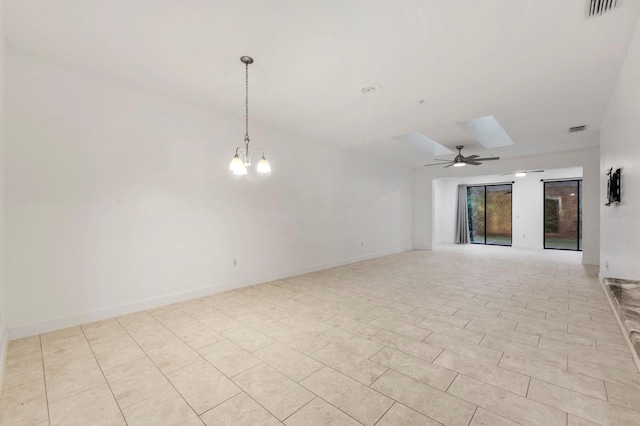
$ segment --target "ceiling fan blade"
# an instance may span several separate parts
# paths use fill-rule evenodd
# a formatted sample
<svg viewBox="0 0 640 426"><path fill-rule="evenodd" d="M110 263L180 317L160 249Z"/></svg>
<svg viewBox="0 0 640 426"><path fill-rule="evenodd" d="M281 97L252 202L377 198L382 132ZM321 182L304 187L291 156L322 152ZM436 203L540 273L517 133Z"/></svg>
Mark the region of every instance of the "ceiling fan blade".
<svg viewBox="0 0 640 426"><path fill-rule="evenodd" d="M504 174L500 174L500 176L510 175L514 173L502 173Z"/></svg>
<svg viewBox="0 0 640 426"><path fill-rule="evenodd" d="M470 161L472 162L466 162L466 164L477 166L483 164L475 161Z"/></svg>
<svg viewBox="0 0 640 426"><path fill-rule="evenodd" d="M454 165L454 163L452 163L448 165L443 168L447 168L450 167Z"/></svg>
<svg viewBox="0 0 640 426"><path fill-rule="evenodd" d="M471 160L476 159L480 156L476 155L472 155L464 158L466 159L464 160Z"/></svg>
<svg viewBox="0 0 640 426"><path fill-rule="evenodd" d="M437 161L442 161L449 162L453 160L445 159L441 159L435 158L432 160Z"/></svg>
<svg viewBox="0 0 640 426"><path fill-rule="evenodd" d="M543 172L546 170L529 170L531 171L527 171L527 173L534 173L539 172Z"/></svg>
<svg viewBox="0 0 640 426"><path fill-rule="evenodd" d="M440 166L444 164L447 164L445 163L434 163L430 164L423 165L425 166L433 166L437 165ZM454 163L450 161L452 160L448 160L452 164Z"/></svg>
<svg viewBox="0 0 640 426"><path fill-rule="evenodd" d="M489 157L487 158L477 158L473 161L485 161L498 160L501 158L499 157Z"/></svg>

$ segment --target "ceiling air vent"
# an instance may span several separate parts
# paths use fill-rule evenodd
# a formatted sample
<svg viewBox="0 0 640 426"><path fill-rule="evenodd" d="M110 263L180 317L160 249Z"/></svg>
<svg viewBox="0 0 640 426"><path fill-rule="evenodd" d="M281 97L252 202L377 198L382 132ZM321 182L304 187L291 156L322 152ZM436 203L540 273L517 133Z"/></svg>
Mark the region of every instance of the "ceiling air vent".
<svg viewBox="0 0 640 426"><path fill-rule="evenodd" d="M569 129L569 133L580 132L586 130L587 126L588 125L583 125L579 126L571 127Z"/></svg>
<svg viewBox="0 0 640 426"><path fill-rule="evenodd" d="M599 16L621 6L623 0L586 0L586 17L590 18Z"/></svg>

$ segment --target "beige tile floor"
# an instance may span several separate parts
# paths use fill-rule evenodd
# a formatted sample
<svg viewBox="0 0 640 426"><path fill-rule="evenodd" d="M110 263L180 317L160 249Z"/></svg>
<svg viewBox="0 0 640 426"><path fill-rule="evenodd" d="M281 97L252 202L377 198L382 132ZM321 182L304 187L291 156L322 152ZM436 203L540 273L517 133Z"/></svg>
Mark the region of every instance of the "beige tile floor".
<svg viewBox="0 0 640 426"><path fill-rule="evenodd" d="M379 425L640 425L640 376L593 270L580 265L580 253L474 246L443 246L432 252L409 252L241 289L10 342L0 408L0 425Z"/></svg>

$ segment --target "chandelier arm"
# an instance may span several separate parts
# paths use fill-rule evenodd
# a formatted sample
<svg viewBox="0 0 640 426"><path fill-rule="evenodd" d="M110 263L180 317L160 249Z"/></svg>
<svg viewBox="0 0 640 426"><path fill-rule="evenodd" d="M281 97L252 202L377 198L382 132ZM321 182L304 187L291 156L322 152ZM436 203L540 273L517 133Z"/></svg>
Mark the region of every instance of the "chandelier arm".
<svg viewBox="0 0 640 426"><path fill-rule="evenodd" d="M245 159L246 162L247 154L247 150L246 152L245 148L239 147L237 147L235 153L237 155L238 155L240 151Z"/></svg>
<svg viewBox="0 0 640 426"><path fill-rule="evenodd" d="M253 153L258 152L261 154L261 157L265 157L263 150L259 149L253 149L253 151L252 149L248 155L249 158Z"/></svg>

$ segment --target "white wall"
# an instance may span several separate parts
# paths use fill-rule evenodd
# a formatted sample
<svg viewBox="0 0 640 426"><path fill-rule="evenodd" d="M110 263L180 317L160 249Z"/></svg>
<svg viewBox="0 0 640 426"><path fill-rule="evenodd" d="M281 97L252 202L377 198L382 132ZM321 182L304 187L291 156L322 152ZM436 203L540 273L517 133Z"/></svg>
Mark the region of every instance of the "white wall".
<svg viewBox="0 0 640 426"><path fill-rule="evenodd" d="M604 116L601 132L601 157L600 170L602 193L606 191L605 173L610 168L622 168L621 202L608 207L601 206L601 276L640 280L640 265L638 261L640 254L640 77L640 22L628 49L628 53L623 66L609 105Z"/></svg>
<svg viewBox="0 0 640 426"><path fill-rule="evenodd" d="M167 302L412 248L412 171L251 124L252 146L264 149L274 171L271 177L256 176L254 169L245 177L232 176L227 167L244 134L244 118L224 116L191 104L128 87L8 51L6 75L7 148L6 153L7 181L6 215L7 221L7 295L12 338ZM244 102L243 89L238 87L238 102Z"/></svg>
<svg viewBox="0 0 640 426"><path fill-rule="evenodd" d="M512 193L512 246L520 248L543 249L543 183L540 179L561 179L565 178L582 177L582 167L564 169L546 170L542 173L531 173L524 177L494 175L456 178L434 179L434 203L437 207L434 216L434 244L453 244L455 240L455 226L457 195L457 184L488 184L500 182L513 182Z"/></svg>
<svg viewBox="0 0 640 426"><path fill-rule="evenodd" d="M5 299L4 293L5 281L4 248L4 163L3 159L4 149L4 72L5 43L4 30L3 1L0 0L0 394L2 387L2 378L4 370L4 363L6 343L6 324Z"/></svg>
<svg viewBox="0 0 640 426"><path fill-rule="evenodd" d="M477 176L480 171L486 176L522 170L545 169L545 170L581 167L583 172L583 263L595 265L599 264L599 206L601 202L599 180L599 149L594 147L586 149L507 159L485 163L479 167L449 168L445 169L437 167L418 169L414 170L414 231L415 247L419 249L432 250L434 242L442 241L436 229L436 217L442 207L434 197L434 181L443 178L467 178ZM518 243L522 246L531 242L530 233L524 232L527 237ZM542 199L542 192L531 196ZM442 238L450 231L444 229ZM514 234L519 225L515 225L514 221ZM532 244L537 245L534 240ZM535 179L533 174L531 178Z"/></svg>

